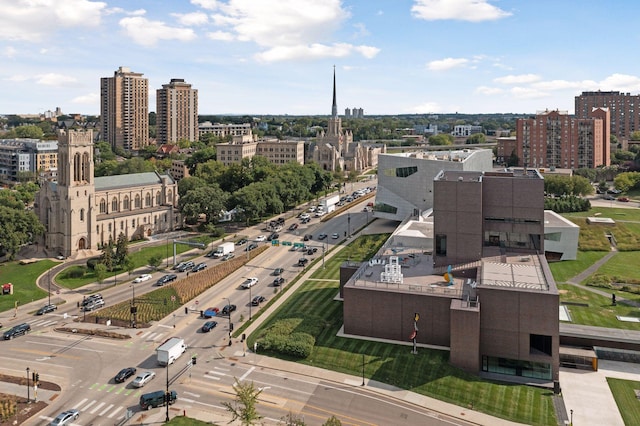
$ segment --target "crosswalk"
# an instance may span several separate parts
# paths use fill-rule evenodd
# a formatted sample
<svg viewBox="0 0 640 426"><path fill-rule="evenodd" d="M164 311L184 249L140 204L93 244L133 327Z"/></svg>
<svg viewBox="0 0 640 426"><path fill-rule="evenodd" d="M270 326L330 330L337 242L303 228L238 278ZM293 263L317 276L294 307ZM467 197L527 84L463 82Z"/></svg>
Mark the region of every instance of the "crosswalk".
<svg viewBox="0 0 640 426"><path fill-rule="evenodd" d="M54 325L58 323L62 317L56 318L48 317L46 318L42 318L29 321L28 322L28 323L32 328L43 328Z"/></svg>

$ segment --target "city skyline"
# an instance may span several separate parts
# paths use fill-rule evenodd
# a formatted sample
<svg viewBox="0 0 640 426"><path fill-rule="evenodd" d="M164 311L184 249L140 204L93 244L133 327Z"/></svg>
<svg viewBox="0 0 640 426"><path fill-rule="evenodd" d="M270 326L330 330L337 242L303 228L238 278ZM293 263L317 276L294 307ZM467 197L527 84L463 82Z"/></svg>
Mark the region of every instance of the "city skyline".
<svg viewBox="0 0 640 426"><path fill-rule="evenodd" d="M327 115L331 112L333 67L336 66L338 114L343 115L345 108L363 108L365 115L452 113L533 113L544 109L574 112L574 97L587 90L640 93L640 79L632 52L640 37L631 31L640 4L627 0L616 2L616 8L601 2L566 1L521 2L513 0L259 0L96 1L90 0L0 0L0 57L4 66L0 70L0 114L37 114L60 107L64 113L100 114L100 81L123 65L149 79L149 111L155 111L155 91L174 78L183 79L199 91L199 114Z"/></svg>

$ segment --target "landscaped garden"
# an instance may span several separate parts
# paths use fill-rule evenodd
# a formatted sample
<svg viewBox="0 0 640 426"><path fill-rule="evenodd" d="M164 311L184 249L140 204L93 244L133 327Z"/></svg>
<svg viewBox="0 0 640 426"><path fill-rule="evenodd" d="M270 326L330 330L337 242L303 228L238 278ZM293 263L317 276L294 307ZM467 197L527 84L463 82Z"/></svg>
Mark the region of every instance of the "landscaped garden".
<svg viewBox="0 0 640 426"><path fill-rule="evenodd" d="M0 313L14 308L17 301L18 307L27 303L47 297L47 292L37 287L36 280L39 276L54 266L59 263L46 259L35 262L26 264L15 261L0 264L0 276L2 280L0 284L11 283L15 286L13 295L4 295L0 296Z"/></svg>
<svg viewBox="0 0 640 426"><path fill-rule="evenodd" d="M608 377L607 381L623 419L625 425L636 425L640 424L640 405L637 392L640 392L640 382L613 378Z"/></svg>

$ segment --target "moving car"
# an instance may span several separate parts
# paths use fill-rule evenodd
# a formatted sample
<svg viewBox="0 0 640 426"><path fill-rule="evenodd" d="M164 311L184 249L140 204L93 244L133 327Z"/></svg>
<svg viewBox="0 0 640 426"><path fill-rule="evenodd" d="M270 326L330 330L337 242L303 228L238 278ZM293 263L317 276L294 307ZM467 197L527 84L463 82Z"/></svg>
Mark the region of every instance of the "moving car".
<svg viewBox="0 0 640 426"><path fill-rule="evenodd" d="M51 426L61 426L70 424L73 420L77 420L79 416L79 411L76 409L71 409L61 413L52 420L49 424Z"/></svg>
<svg viewBox="0 0 640 426"><path fill-rule="evenodd" d="M217 322L215 321L208 321L202 326L201 331L204 332L208 332L217 326Z"/></svg>
<svg viewBox="0 0 640 426"><path fill-rule="evenodd" d="M247 289L251 287L252 287L258 283L258 278L254 277L249 277L242 283L242 287Z"/></svg>
<svg viewBox="0 0 640 426"><path fill-rule="evenodd" d="M146 281L151 279L153 277L149 274L144 274L142 275L141 275L134 280L134 283L138 283Z"/></svg>
<svg viewBox="0 0 640 426"><path fill-rule="evenodd" d="M300 226L296 223L294 223L290 225L288 229L290 231L294 231Z"/></svg>
<svg viewBox="0 0 640 426"><path fill-rule="evenodd" d="M332 239L337 239L339 238L339 234L337 233L333 233L332 235Z"/></svg>
<svg viewBox="0 0 640 426"><path fill-rule="evenodd" d="M87 312L96 309L102 308L105 304L105 303L103 299L94 299L89 302L83 305L83 310Z"/></svg>
<svg viewBox="0 0 640 426"><path fill-rule="evenodd" d="M23 335L30 331L31 329L30 325L27 323L23 323L14 326L8 330L4 332L3 336L4 340L9 340L15 338L15 337Z"/></svg>
<svg viewBox="0 0 640 426"><path fill-rule="evenodd" d="M240 240L236 242L236 245L241 246L239 245L243 245L247 243L247 239L245 238L244 238L240 239Z"/></svg>
<svg viewBox="0 0 640 426"><path fill-rule="evenodd" d="M167 274L158 279L156 283L157 286L162 286L167 283L171 282L177 279L177 275L173 274Z"/></svg>
<svg viewBox="0 0 640 426"><path fill-rule="evenodd" d="M627 197L619 197L617 200L621 202L628 202L631 200Z"/></svg>
<svg viewBox="0 0 640 426"><path fill-rule="evenodd" d="M154 378L155 378L155 372L147 371L142 373L141 373L133 380L132 385L134 387L138 387L138 388L142 387Z"/></svg>
<svg viewBox="0 0 640 426"><path fill-rule="evenodd" d="M278 276L282 274L284 271L284 269L282 268L275 268L273 272L274 277L275 276Z"/></svg>
<svg viewBox="0 0 640 426"><path fill-rule="evenodd" d="M318 236L318 240L322 240L326 238L327 238L327 234L325 233L320 233Z"/></svg>
<svg viewBox="0 0 640 426"><path fill-rule="evenodd" d="M194 272L198 272L207 268L207 267L206 263L199 263L193 267L191 271Z"/></svg>
<svg viewBox="0 0 640 426"><path fill-rule="evenodd" d="M206 319L211 318L217 315L218 314L220 310L216 307L208 307L203 313L203 317Z"/></svg>
<svg viewBox="0 0 640 426"><path fill-rule="evenodd" d="M101 294L97 293L92 295L91 295L84 299L83 300L81 305L83 308L87 306L88 305L92 304L96 301L101 300L103 300Z"/></svg>
<svg viewBox="0 0 640 426"><path fill-rule="evenodd" d="M184 272L188 270L189 270L195 266L195 263L192 261L189 261L182 263L177 269L178 272Z"/></svg>
<svg viewBox="0 0 640 426"><path fill-rule="evenodd" d="M42 315L51 312L55 311L57 308L57 306L53 304L47 304L40 308L36 313L36 315Z"/></svg>
<svg viewBox="0 0 640 426"><path fill-rule="evenodd" d="M304 266L308 263L308 259L303 257L298 260L298 266Z"/></svg>
<svg viewBox="0 0 640 426"><path fill-rule="evenodd" d="M283 277L278 277L273 280L273 285L274 287L278 287L283 284L284 284L285 280Z"/></svg>
<svg viewBox="0 0 640 426"><path fill-rule="evenodd" d="M308 213L304 213L300 215L300 218L301 220L310 219L310 215Z"/></svg>
<svg viewBox="0 0 640 426"><path fill-rule="evenodd" d="M246 247L245 251L250 251L255 249L259 246L255 243L251 243Z"/></svg>
<svg viewBox="0 0 640 426"><path fill-rule="evenodd" d="M164 405L168 402L169 405L173 404L177 399L177 393L173 390L169 392L169 399L170 400L166 401L166 396L165 391L161 390L141 395L139 402L140 407L143 409L149 410L149 409Z"/></svg>
<svg viewBox="0 0 640 426"><path fill-rule="evenodd" d="M303 238L303 241L308 241L312 239L312 234L305 234Z"/></svg>
<svg viewBox="0 0 640 426"><path fill-rule="evenodd" d="M266 241L266 237L264 235L260 235L255 238L256 243L257 242L262 242Z"/></svg>
<svg viewBox="0 0 640 426"><path fill-rule="evenodd" d="M275 232L271 234L270 234L268 238L267 239L268 241L277 240L279 237L279 233Z"/></svg>
<svg viewBox="0 0 640 426"><path fill-rule="evenodd" d="M232 259L234 257L234 253L229 253L227 254L221 258L222 261L226 261Z"/></svg>
<svg viewBox="0 0 640 426"><path fill-rule="evenodd" d="M254 306L259 306L260 304L261 303L265 301L267 299L263 296L256 296L252 299L251 304Z"/></svg>
<svg viewBox="0 0 640 426"><path fill-rule="evenodd" d="M228 315L234 311L236 310L236 305L230 304L232 305L225 305L222 310L222 314L224 315Z"/></svg>
<svg viewBox="0 0 640 426"><path fill-rule="evenodd" d="M123 383L127 379L135 374L137 370L133 367L128 367L119 371L114 378L115 383Z"/></svg>

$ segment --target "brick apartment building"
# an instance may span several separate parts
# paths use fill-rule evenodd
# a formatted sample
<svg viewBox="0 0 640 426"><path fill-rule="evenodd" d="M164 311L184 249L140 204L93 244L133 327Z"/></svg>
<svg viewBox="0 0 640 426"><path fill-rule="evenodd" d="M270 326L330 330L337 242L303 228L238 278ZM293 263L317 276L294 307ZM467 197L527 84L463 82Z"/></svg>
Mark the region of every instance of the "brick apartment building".
<svg viewBox="0 0 640 426"><path fill-rule="evenodd" d="M184 79L171 79L170 84L164 84L161 89L156 90L156 132L157 144L177 143L182 140L186 140L193 142L199 140L198 123L198 93L197 89L192 89L191 84L185 83Z"/></svg>
<svg viewBox="0 0 640 426"><path fill-rule="evenodd" d="M608 108L610 112L610 133L621 139L628 139L633 132L640 130L640 95L632 95L629 93L621 93L618 91L589 91L575 97L575 114L577 118L585 119L590 117L590 113L595 108Z"/></svg>

